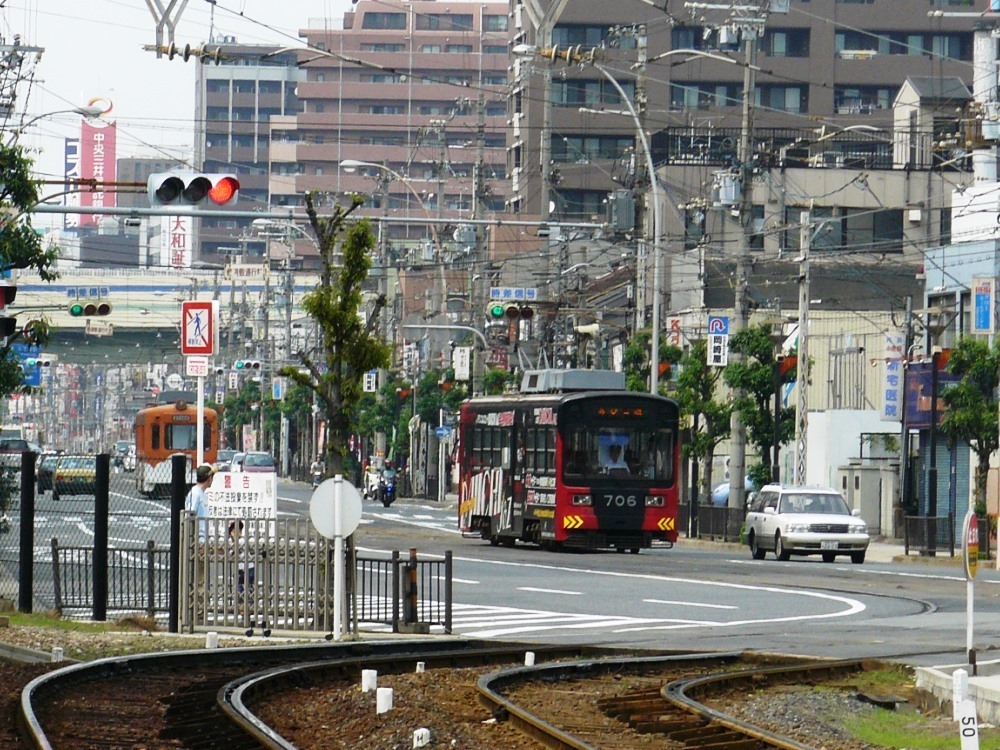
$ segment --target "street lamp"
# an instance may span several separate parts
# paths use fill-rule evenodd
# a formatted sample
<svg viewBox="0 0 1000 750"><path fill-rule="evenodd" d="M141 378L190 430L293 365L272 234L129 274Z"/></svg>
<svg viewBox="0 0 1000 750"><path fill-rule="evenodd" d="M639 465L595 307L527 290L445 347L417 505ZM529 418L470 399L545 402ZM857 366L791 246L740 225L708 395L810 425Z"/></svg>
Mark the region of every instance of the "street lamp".
<svg viewBox="0 0 1000 750"><path fill-rule="evenodd" d="M56 110L36 115L14 128L3 128L12 132L16 135L15 136L19 135L29 126L39 120L54 115L67 113L78 114L89 119L99 117L104 111L103 107L92 105L85 106L75 107Z"/></svg>
<svg viewBox="0 0 1000 750"><path fill-rule="evenodd" d="M584 56L578 49L575 53L570 50L564 50L565 60L574 62L587 63L600 72L617 91L629 114L632 118L644 153L647 172L649 176L654 211L653 222L653 248L654 262L651 363L650 384L650 393L658 394L659 364L660 307L662 289L662 263L660 241L660 236L663 226L662 209L656 175L649 144L640 119L629 97L614 76L594 59L594 49ZM544 50L532 45L520 44L514 46L512 50L514 55L524 58L541 57L550 61L560 56L558 48Z"/></svg>
<svg viewBox="0 0 1000 750"><path fill-rule="evenodd" d="M382 171L399 181L406 187L416 200L427 217L432 218L429 210L425 202L409 180L399 173L383 164L353 159L344 159L339 162L340 167L346 170L362 168L374 168ZM437 226L431 222L430 226L435 246L440 248ZM441 201L441 195L437 199Z"/></svg>

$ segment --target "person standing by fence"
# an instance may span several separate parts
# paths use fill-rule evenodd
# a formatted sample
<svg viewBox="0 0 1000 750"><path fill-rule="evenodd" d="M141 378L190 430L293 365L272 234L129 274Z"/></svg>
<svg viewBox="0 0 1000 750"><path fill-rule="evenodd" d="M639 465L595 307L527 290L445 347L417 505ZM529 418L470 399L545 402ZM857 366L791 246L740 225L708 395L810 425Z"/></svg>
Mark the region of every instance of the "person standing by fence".
<svg viewBox="0 0 1000 750"><path fill-rule="evenodd" d="M204 540L207 534L207 521L209 514L209 508L207 490L211 487L216 470L211 464L203 464L196 470L196 483L189 492L185 501L185 510L194 513L199 520L199 540Z"/></svg>

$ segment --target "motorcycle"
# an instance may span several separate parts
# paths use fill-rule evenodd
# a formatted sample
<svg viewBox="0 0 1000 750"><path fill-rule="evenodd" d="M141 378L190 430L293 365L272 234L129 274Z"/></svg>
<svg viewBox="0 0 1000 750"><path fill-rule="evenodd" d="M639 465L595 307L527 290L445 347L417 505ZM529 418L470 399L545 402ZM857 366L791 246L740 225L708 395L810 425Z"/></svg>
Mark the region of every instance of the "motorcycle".
<svg viewBox="0 0 1000 750"><path fill-rule="evenodd" d="M396 498L395 479L395 471L385 471L378 477L378 485L376 493L376 498L382 503L383 507L388 508Z"/></svg>
<svg viewBox="0 0 1000 750"><path fill-rule="evenodd" d="M312 487L315 489L322 483L323 479L323 475L321 471L314 471L312 474Z"/></svg>

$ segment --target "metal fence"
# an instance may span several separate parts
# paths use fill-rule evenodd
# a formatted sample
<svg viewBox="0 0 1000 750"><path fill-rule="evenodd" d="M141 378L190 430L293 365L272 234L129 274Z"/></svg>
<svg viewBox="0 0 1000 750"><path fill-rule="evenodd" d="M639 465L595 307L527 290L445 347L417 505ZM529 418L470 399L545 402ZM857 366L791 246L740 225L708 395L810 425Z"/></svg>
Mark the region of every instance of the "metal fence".
<svg viewBox="0 0 1000 750"><path fill-rule="evenodd" d="M960 529L956 532L956 519L950 515L932 517L924 516L904 516L904 551L907 555L914 551L922 555L934 555L946 553L951 556L956 556L956 546L961 553L963 542ZM992 537L989 518L978 518L979 555L980 559L992 559L994 541Z"/></svg>
<svg viewBox="0 0 1000 750"><path fill-rule="evenodd" d="M184 630L230 628L297 631L333 632L334 543L319 534L305 519L282 519L270 520L223 518L198 519L186 511L181 526L179 629ZM451 632L451 553L442 558L418 559L416 550L411 550L409 559L401 560L397 550L387 557L363 557L347 552L344 559L347 600L345 615L353 631L381 626L394 632L428 632L433 625Z"/></svg>
<svg viewBox="0 0 1000 750"><path fill-rule="evenodd" d="M38 483L32 455L16 478L28 477L8 515L9 528L0 535L0 597L12 599L23 612L46 610L103 621L109 612L167 618L168 626L306 629L330 632L332 609L333 546L304 519L259 521L232 519L207 519L203 534L200 522L182 511L187 485L178 480L171 498L150 498L138 492L133 473L114 469L107 455L87 458L96 466L92 477L75 483L54 475ZM359 624L391 630L442 628L451 631L451 557L418 560L414 549L408 560L401 560L398 551L380 558L349 554L346 560L347 613L355 631Z"/></svg>

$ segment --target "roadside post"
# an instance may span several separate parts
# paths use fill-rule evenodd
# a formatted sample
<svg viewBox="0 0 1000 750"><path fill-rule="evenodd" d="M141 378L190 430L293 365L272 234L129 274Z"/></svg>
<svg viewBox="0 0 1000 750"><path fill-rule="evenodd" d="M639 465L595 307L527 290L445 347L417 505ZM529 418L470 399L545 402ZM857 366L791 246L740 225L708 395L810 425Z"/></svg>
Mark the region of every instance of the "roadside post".
<svg viewBox="0 0 1000 750"><path fill-rule="evenodd" d="M310 518L315 528L325 538L334 540L333 638L337 641L342 640L344 612L344 537L352 535L359 525L362 513L362 501L359 491L349 482L345 481L342 475L338 474L334 478L323 481L312 494L310 502Z"/></svg>
<svg viewBox="0 0 1000 750"><path fill-rule="evenodd" d="M963 554L967 585L966 587L967 601L966 612L967 616L966 641L968 660L972 675L977 675L976 655L973 644L974 602L974 580L978 571L979 544L978 535L978 519L974 511L970 509L967 513L963 522Z"/></svg>

